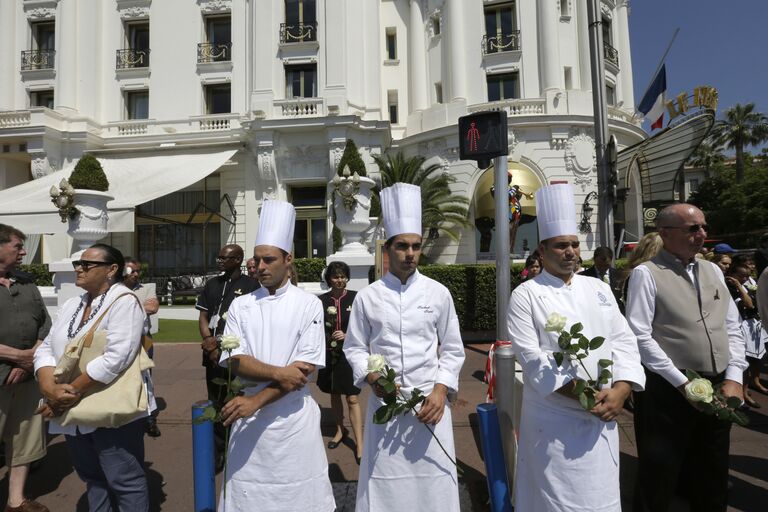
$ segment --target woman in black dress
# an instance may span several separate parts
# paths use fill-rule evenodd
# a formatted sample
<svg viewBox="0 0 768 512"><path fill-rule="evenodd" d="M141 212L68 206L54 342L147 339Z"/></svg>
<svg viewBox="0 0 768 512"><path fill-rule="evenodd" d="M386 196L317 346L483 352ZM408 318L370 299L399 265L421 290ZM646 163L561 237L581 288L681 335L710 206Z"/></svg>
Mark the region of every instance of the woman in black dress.
<svg viewBox="0 0 768 512"><path fill-rule="evenodd" d="M331 406L336 425L336 431L333 438L327 445L329 449L335 449L349 433L343 425L344 411L341 395L345 396L349 410L349 414L356 445L356 460L359 464L363 449L362 426L362 413L358 398L361 390L353 385L352 370L342 350L352 305L356 292L345 289L351 273L348 265L342 262L331 262L326 270L325 279L331 290L319 297L323 303L326 338L326 367L318 372L317 384L322 391L331 394Z"/></svg>

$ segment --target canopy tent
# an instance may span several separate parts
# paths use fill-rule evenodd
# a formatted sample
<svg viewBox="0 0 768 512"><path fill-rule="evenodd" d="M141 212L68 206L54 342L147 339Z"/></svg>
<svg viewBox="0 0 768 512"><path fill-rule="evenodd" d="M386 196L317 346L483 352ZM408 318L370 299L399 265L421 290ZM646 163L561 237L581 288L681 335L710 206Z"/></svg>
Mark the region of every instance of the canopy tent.
<svg viewBox="0 0 768 512"><path fill-rule="evenodd" d="M653 136L623 150L618 154L617 165L619 180L619 188L631 189L631 170L636 166L639 172L643 203L647 204L658 201L670 202L675 200L675 192L680 185L683 166L690 156L709 133L715 121L715 112L711 109L701 109L684 118L679 122L662 130Z"/></svg>
<svg viewBox="0 0 768 512"><path fill-rule="evenodd" d="M139 153L122 154L113 156L97 156L110 183L108 192L116 198L108 203L108 231L113 232L129 232L134 230L134 207L189 186L212 174L236 153L237 149L215 151L185 148L183 152L177 150L160 152L153 150L152 156L143 156ZM52 186L57 186L63 178L69 178L75 164L67 168L17 186L0 191L0 223L12 225L26 234L41 234L66 233L68 223L62 223L57 210L51 201L49 193Z"/></svg>

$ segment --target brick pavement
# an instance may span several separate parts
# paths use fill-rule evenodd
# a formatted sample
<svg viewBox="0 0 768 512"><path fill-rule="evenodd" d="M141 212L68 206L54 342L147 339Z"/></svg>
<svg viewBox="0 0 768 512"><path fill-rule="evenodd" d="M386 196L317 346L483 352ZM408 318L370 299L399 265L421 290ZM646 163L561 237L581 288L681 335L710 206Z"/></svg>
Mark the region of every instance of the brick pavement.
<svg viewBox="0 0 768 512"><path fill-rule="evenodd" d="M204 396L205 389L197 344L161 344L156 347L155 383L162 410L159 420L163 435L159 439L146 438L147 467L153 511L188 512L193 510L190 404ZM487 345L468 345L466 363L462 372L460 400L453 411L457 455L464 472L462 487L462 511L487 510L487 494L477 432L475 406L483 400L486 387L481 383ZM754 394L764 408L749 413L752 423L749 429L734 427L732 436L731 479L734 485L728 511L758 512L768 509L768 397ZM85 487L73 470L61 436L52 439L42 465L29 479L28 494L35 497L54 511L86 511ZM328 451L329 469L341 510L351 511L357 473L352 442ZM631 503L636 458L633 446L622 437L622 491L625 503ZM314 393L322 408L324 441L333 434L328 397L315 389ZM0 473L0 504L4 503L7 494L7 479L3 469ZM631 434L631 415L625 414L620 419ZM677 510L688 510L682 504Z"/></svg>

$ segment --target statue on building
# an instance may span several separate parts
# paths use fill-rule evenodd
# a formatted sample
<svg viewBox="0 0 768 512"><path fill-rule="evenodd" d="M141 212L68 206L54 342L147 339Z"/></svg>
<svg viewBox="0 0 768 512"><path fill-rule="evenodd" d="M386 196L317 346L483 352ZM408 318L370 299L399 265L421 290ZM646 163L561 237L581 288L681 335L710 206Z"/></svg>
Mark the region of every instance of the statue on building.
<svg viewBox="0 0 768 512"><path fill-rule="evenodd" d="M510 254L514 253L515 240L517 229L519 225L529 223L535 220L535 216L524 214L522 212L521 199L524 197L530 200L534 200L534 195L523 191L521 187L512 183L513 175L512 171L508 169L508 189L509 213L508 211L509 224ZM495 187L491 186L491 196L495 196Z"/></svg>

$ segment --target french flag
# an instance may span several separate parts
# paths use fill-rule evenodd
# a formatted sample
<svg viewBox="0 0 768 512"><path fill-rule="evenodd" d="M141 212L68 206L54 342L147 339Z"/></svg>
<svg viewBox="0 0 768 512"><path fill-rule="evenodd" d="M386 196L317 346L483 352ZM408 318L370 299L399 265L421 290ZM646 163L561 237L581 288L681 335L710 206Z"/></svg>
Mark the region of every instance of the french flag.
<svg viewBox="0 0 768 512"><path fill-rule="evenodd" d="M657 129L662 127L666 100L666 76L665 65L662 66L641 100L638 110L651 122L651 129Z"/></svg>

